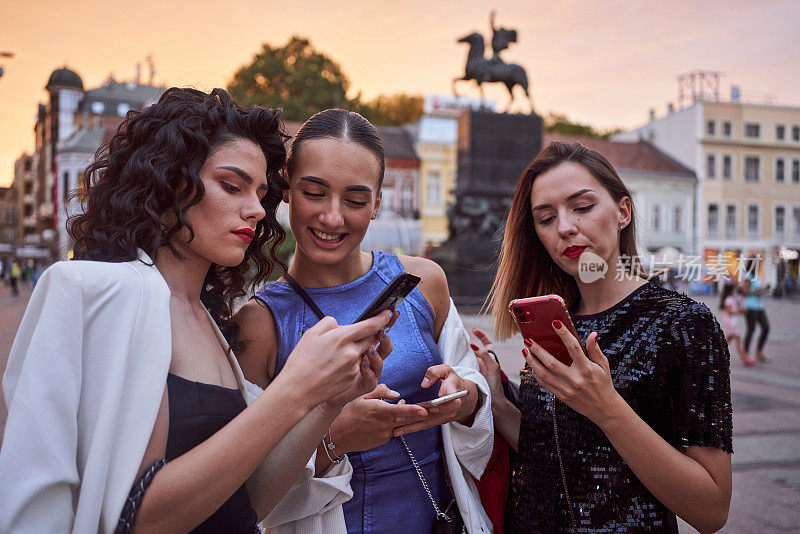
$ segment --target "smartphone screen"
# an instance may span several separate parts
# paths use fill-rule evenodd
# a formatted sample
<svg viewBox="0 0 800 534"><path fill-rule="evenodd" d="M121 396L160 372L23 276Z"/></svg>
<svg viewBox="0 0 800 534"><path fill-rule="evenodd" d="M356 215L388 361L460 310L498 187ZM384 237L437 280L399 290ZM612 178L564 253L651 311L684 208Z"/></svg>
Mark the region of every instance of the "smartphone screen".
<svg viewBox="0 0 800 534"><path fill-rule="evenodd" d="M577 338L577 333L561 296L555 295L546 295L544 296L513 300L509 304L509 312L513 315L523 337L532 339L561 362L568 366L572 365L572 358L557 332L553 329L552 322L558 320L567 327L570 332Z"/></svg>
<svg viewBox="0 0 800 534"><path fill-rule="evenodd" d="M403 271L397 275L377 297L373 301L358 318L355 322L359 322L370 318L385 310L389 309L394 310L414 288L418 284L421 279L417 276Z"/></svg>

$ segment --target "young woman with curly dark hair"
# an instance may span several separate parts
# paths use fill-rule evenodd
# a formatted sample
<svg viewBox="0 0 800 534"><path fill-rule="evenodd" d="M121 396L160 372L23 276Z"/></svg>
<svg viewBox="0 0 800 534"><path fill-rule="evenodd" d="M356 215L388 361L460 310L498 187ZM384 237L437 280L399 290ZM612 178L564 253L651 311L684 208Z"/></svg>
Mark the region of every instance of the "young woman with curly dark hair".
<svg viewBox="0 0 800 534"><path fill-rule="evenodd" d="M275 251L285 235L274 214L284 187L285 139L276 110L240 109L222 89L210 93L172 87L154 106L130 113L108 145L101 148L87 170L88 184L85 212L70 221L76 261L58 262L43 274L33 294L13 346L3 384L9 414L0 460L0 532L19 532L149 532L258 532L256 524L282 496L300 470L289 474L266 461L271 454L283 454L307 440L317 444L328 423L348 401L374 388L391 345L387 338L376 348L377 336L390 321L390 312L354 325L340 327L328 317L303 336L283 374L257 399L250 395L231 348L237 346L236 325L230 320L232 303L245 292L247 284L260 284L276 264ZM300 424L310 432L287 439L288 432Z"/></svg>

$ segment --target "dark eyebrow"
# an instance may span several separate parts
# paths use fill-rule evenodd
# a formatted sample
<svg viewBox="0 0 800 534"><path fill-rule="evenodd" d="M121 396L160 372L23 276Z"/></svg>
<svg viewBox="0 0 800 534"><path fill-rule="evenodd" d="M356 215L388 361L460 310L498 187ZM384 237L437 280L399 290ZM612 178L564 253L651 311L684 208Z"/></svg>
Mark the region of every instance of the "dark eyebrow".
<svg viewBox="0 0 800 534"><path fill-rule="evenodd" d="M586 188L588 189L583 189L568 196L565 200L569 201L579 197L587 193L596 193L594 190ZM533 207L532 211L540 210L552 207L551 205L547 204L543 204Z"/></svg>
<svg viewBox="0 0 800 534"><path fill-rule="evenodd" d="M370 187L361 185L355 185L353 186L347 186L345 190L349 192L349 191L358 192L363 192L372 193L372 189Z"/></svg>
<svg viewBox="0 0 800 534"><path fill-rule="evenodd" d="M235 173L247 183L249 184L253 184L253 178L243 170L235 166L226 165L226 166L217 167L223 169L228 170ZM261 183L257 189L260 190L264 189L268 189L267 184Z"/></svg>
<svg viewBox="0 0 800 534"><path fill-rule="evenodd" d="M330 189L330 183L326 180L318 177L312 176L304 176L299 179L311 182ZM372 193L372 189L370 187L362 185L353 185L345 187L345 191L363 192Z"/></svg>
<svg viewBox="0 0 800 534"><path fill-rule="evenodd" d="M328 181L314 176L304 176L299 178L301 179L299 180L303 180L318 184L325 187L330 188L330 185Z"/></svg>

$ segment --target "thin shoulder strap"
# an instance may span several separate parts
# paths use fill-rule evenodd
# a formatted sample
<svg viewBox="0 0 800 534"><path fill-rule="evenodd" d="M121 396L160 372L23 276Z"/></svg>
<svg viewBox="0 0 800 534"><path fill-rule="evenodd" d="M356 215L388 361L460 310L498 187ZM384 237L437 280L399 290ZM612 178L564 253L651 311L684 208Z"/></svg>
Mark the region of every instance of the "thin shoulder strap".
<svg viewBox="0 0 800 534"><path fill-rule="evenodd" d="M284 277L297 294L301 296L301 297L317 316L320 320L326 316L319 308L313 300L301 286L297 282L292 276L285 272Z"/></svg>

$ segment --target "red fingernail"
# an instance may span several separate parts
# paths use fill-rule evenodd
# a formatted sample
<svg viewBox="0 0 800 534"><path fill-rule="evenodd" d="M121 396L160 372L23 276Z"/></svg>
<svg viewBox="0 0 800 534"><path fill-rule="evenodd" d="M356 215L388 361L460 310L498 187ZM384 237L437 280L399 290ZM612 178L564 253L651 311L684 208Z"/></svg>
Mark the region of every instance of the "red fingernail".
<svg viewBox="0 0 800 534"><path fill-rule="evenodd" d="M527 348L523 348L522 351L523 355L527 357L530 354Z"/></svg>
<svg viewBox="0 0 800 534"><path fill-rule="evenodd" d="M476 345L472 343L471 342L470 347L475 351L479 350L479 347Z"/></svg>
<svg viewBox="0 0 800 534"><path fill-rule="evenodd" d="M528 338L525 338L524 340L524 344L528 347L532 347L532 340Z"/></svg>
<svg viewBox="0 0 800 534"><path fill-rule="evenodd" d="M562 324L558 319L554 320L552 324L555 329L560 329L562 326Z"/></svg>

